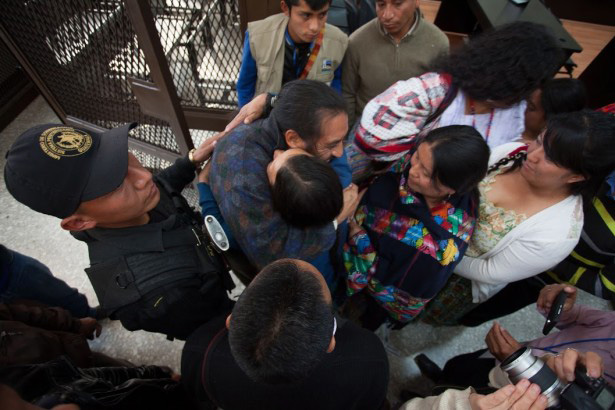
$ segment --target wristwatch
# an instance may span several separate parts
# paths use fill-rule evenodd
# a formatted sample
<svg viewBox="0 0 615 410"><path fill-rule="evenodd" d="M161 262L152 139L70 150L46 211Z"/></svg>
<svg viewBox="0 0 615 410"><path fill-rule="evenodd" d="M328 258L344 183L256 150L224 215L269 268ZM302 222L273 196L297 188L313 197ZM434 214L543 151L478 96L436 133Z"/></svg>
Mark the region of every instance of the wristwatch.
<svg viewBox="0 0 615 410"><path fill-rule="evenodd" d="M202 161L196 161L194 158L194 153L196 150L196 148L192 148L188 153L188 158L191 163L198 167L199 166L202 164Z"/></svg>

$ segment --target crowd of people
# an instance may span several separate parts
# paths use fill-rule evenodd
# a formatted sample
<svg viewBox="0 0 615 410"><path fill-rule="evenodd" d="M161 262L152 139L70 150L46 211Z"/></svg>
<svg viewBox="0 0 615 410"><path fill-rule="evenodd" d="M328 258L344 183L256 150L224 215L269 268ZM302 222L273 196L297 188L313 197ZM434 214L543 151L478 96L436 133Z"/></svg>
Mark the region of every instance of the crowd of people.
<svg viewBox="0 0 615 410"><path fill-rule="evenodd" d="M487 348L451 358L442 370L424 354L415 359L422 373L440 386L456 386L398 404L403 409L545 409L548 403L539 386L523 379L514 385L498 364L526 345L563 380L572 381L580 364L591 378L603 377L615 387L615 314L575 304L577 288L615 302L615 115L588 109L586 92L580 80L554 77L564 61L563 52L545 26L527 22L510 23L472 37L466 44L449 52L448 37L422 16L418 0L375 0L377 16L349 36L326 22L331 0L281 0L282 13L248 24L237 88L240 111L224 130L153 176L127 148L132 123L100 133L59 124L40 124L22 133L7 152L4 179L11 196L34 210L60 219L60 227L87 245L91 265L85 270L101 305L92 308L83 294L57 278L40 262L0 245L0 408L71 408L330 409L389 409L397 400L387 396L389 365L383 342L373 331L400 329L415 320L438 326L477 326L535 302L545 316L560 293L567 295L556 334L521 343L496 322L486 336ZM127 330L145 330L185 341L179 374L166 367L138 365L91 351L87 340L100 334L102 319L119 320ZM196 179L200 209L192 208L181 192ZM247 286L236 302L228 296L234 285L231 271Z"/></svg>

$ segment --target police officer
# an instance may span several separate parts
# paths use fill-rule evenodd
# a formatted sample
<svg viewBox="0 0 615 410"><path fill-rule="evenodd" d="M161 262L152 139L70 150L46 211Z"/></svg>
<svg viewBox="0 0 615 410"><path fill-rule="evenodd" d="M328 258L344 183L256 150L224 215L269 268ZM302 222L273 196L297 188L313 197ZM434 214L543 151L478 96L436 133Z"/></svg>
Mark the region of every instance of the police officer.
<svg viewBox="0 0 615 410"><path fill-rule="evenodd" d="M170 337L185 339L193 330L213 317L231 310L233 302L227 297L232 283L222 262L202 234L200 216L191 209L181 194L182 189L194 179L197 165L209 157L218 134L155 176L143 167L127 146L129 131L137 124L130 124L99 133L56 124L34 126L19 136L8 152L4 175L7 188L16 199L36 211L61 218L61 227L88 245L91 266L86 270L101 305L112 319L119 319L128 330L142 329L166 334Z"/></svg>

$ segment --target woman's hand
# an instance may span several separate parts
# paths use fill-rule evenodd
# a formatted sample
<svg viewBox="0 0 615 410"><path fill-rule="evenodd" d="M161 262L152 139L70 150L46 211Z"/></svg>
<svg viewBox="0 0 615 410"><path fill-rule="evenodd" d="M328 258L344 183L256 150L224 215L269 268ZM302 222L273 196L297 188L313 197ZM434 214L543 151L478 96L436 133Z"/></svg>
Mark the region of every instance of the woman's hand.
<svg viewBox="0 0 615 410"><path fill-rule="evenodd" d="M349 225L349 232L348 237L351 238L357 234L362 231L362 228L353 217L350 217L348 221Z"/></svg>
<svg viewBox="0 0 615 410"><path fill-rule="evenodd" d="M198 181L202 183L209 184L209 177L211 165L211 161L208 161L198 174Z"/></svg>
<svg viewBox="0 0 615 410"><path fill-rule="evenodd" d="M351 184L343 190L344 204L342 210L336 219L336 220L339 225L354 215L359 204L365 192L365 190L358 192L358 186L354 184Z"/></svg>

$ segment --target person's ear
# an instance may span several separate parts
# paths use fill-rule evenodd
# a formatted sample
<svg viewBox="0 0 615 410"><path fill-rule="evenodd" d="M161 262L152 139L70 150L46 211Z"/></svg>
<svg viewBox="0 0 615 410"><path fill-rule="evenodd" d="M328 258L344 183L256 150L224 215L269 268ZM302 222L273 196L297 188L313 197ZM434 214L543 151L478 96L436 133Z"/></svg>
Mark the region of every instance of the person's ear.
<svg viewBox="0 0 615 410"><path fill-rule="evenodd" d="M228 329L226 330L230 329L230 325L231 319L232 314L229 314L226 319L225 324L226 328Z"/></svg>
<svg viewBox="0 0 615 410"><path fill-rule="evenodd" d="M586 177L580 174L573 174L567 179L566 183L570 184L583 181L586 180Z"/></svg>
<svg viewBox="0 0 615 410"><path fill-rule="evenodd" d="M453 195L456 191L453 189L441 184L439 184L439 189L441 194L448 198L449 197Z"/></svg>
<svg viewBox="0 0 615 410"><path fill-rule="evenodd" d="M306 150L307 146L307 145L303 139L301 138L297 132L291 129L292 130L287 130L284 134L285 141L289 148L298 148Z"/></svg>
<svg viewBox="0 0 615 410"><path fill-rule="evenodd" d="M62 229L69 231L82 231L94 228L98 222L88 217L78 214L74 214L70 216L63 219L60 224L61 224Z"/></svg>
<svg viewBox="0 0 615 410"><path fill-rule="evenodd" d="M336 343L335 336L332 336L328 347L326 352L329 353L333 352L334 348L335 350Z"/></svg>
<svg viewBox="0 0 615 410"><path fill-rule="evenodd" d="M285 16L289 17L290 13L290 10L288 6L284 0L281 0L280 3L280 7L282 12Z"/></svg>

